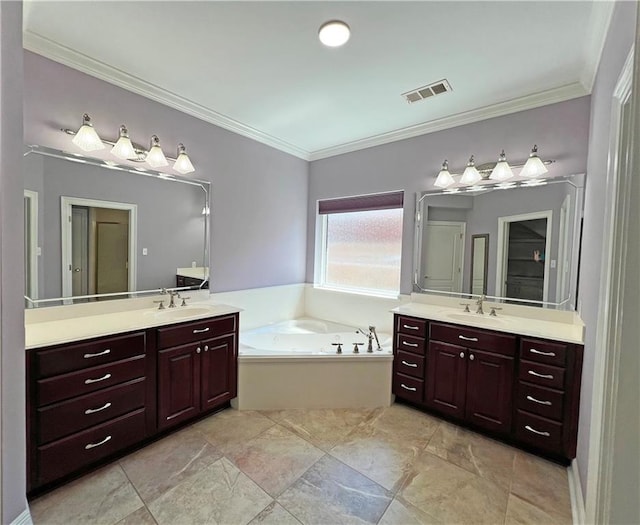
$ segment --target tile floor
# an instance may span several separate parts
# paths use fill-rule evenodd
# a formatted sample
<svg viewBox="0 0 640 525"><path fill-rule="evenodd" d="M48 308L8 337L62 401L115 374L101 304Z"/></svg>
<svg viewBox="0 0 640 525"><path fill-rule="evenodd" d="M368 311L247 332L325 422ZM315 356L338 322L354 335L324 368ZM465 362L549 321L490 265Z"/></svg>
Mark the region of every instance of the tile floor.
<svg viewBox="0 0 640 525"><path fill-rule="evenodd" d="M385 409L293 410L254 412L228 409L169 436L98 471L31 502L30 508L34 524L174 525L207 524L397 524L560 524L572 522L566 469L400 404Z"/></svg>

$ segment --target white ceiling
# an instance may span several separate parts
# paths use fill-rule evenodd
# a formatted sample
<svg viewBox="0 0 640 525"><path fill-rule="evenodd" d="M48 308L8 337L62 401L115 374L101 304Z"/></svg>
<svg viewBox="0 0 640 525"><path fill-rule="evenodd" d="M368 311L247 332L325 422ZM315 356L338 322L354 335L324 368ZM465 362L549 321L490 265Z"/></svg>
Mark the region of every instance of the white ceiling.
<svg viewBox="0 0 640 525"><path fill-rule="evenodd" d="M365 2L296 1L282 2L84 2L25 1L24 47L33 51L305 159L315 159L584 95L589 93L611 13L611 3L595 1L491 2ZM351 40L341 49L324 48L317 39L318 26L329 19L344 19L352 28ZM450 82L453 92L409 105L400 94L444 78Z"/></svg>

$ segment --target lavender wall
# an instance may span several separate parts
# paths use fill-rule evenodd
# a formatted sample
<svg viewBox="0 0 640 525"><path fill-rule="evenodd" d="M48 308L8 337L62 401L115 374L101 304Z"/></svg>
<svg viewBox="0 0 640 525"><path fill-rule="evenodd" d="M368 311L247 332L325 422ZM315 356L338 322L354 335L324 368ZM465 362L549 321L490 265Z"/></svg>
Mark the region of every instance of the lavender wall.
<svg viewBox="0 0 640 525"><path fill-rule="evenodd" d="M0 519L2 523L10 523L26 509L25 491L26 487L24 345L24 333L23 286L24 280L23 239L22 136L22 2L0 2L0 113L2 117L0 125L0 343L1 359L0 363L1 385L0 389L1 413L1 486L2 494Z"/></svg>
<svg viewBox="0 0 640 525"><path fill-rule="evenodd" d="M310 164L307 257L307 281L312 283L314 274L315 228L317 199L403 189L405 193L403 247L402 252L401 293L409 293L412 289L413 236L414 193L433 188L435 177L443 160L448 158L450 168L458 173L462 171L470 155L474 154L478 164L495 160L503 147L511 160L525 160L534 143L538 144L541 156L558 160L550 169L555 174L585 173L586 169L590 97L583 97L577 99L487 120L326 159L315 161Z"/></svg>
<svg viewBox="0 0 640 525"><path fill-rule="evenodd" d="M637 3L633 2L617 2L614 11L591 97L591 115L587 181L585 195L584 230L580 273L581 315L586 324L585 347L578 441L577 459L584 492L586 494L589 448L589 433L591 421L594 364L598 350L596 346L596 331L600 304L599 291L604 221L605 196L607 192L606 179L613 91L629 51L634 41Z"/></svg>
<svg viewBox="0 0 640 525"><path fill-rule="evenodd" d="M212 182L211 233L211 257L212 289L217 292L303 282L305 274L308 173L308 164L302 160L200 120L29 52L25 52L24 63L25 76L24 109L25 142L69 150L72 146L69 137L57 130L62 127L77 129L84 111L91 115L96 130L106 138L115 138L120 124L126 123L133 141L146 144L152 134L157 134L168 153L179 141L184 143L197 169L195 177Z"/></svg>

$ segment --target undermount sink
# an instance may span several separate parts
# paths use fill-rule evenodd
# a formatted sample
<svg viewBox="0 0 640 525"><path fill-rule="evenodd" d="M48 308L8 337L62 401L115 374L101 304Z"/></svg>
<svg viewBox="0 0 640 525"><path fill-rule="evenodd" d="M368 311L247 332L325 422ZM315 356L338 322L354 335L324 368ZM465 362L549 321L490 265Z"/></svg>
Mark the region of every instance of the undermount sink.
<svg viewBox="0 0 640 525"><path fill-rule="evenodd" d="M166 320L187 318L211 314L215 312L215 306L203 306L193 306L177 307L160 311L155 311L154 314L156 318Z"/></svg>
<svg viewBox="0 0 640 525"><path fill-rule="evenodd" d="M505 320L498 317L489 316L488 314L462 313L454 312L442 312L445 316L453 321L464 323L478 323L490 325L503 325L507 322Z"/></svg>

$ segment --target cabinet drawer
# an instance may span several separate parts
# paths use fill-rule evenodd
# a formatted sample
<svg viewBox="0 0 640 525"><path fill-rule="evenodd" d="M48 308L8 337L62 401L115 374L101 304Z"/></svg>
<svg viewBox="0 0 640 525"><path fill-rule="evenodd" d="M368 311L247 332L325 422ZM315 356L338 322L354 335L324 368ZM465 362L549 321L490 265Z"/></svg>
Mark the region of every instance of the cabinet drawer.
<svg viewBox="0 0 640 525"><path fill-rule="evenodd" d="M120 417L41 447L37 448L39 480L39 484L44 484L59 478L121 450L145 438L145 409L140 409Z"/></svg>
<svg viewBox="0 0 640 525"><path fill-rule="evenodd" d="M37 416L38 444L43 444L90 427L144 406L145 402L145 378L139 378L129 382L43 408L37 410Z"/></svg>
<svg viewBox="0 0 640 525"><path fill-rule="evenodd" d="M427 321L422 319L412 318L414 317L396 316L396 331L399 333L403 333L418 337L426 337L427 331Z"/></svg>
<svg viewBox="0 0 640 525"><path fill-rule="evenodd" d="M521 359L543 363L562 367L565 366L567 348L566 344L524 338L521 340L520 355Z"/></svg>
<svg viewBox="0 0 640 525"><path fill-rule="evenodd" d="M223 335L237 331L237 315L227 316L203 320L190 323L186 323L175 326L157 329L157 348L161 349L189 343Z"/></svg>
<svg viewBox="0 0 640 525"><path fill-rule="evenodd" d="M116 337L103 338L98 340L69 345L49 350L37 351L35 355L35 361L36 379L47 377L124 359L133 356L145 353L145 335L143 332Z"/></svg>
<svg viewBox="0 0 640 525"><path fill-rule="evenodd" d="M133 379L145 376L145 355L140 355L132 358L53 377L37 381L38 401L38 407L91 392Z"/></svg>
<svg viewBox="0 0 640 525"><path fill-rule="evenodd" d="M431 323L430 334L431 339L475 349L486 350L497 353L510 356L514 356L516 347L516 336L474 329L461 326L436 323Z"/></svg>
<svg viewBox="0 0 640 525"><path fill-rule="evenodd" d="M396 350L401 350L415 353L425 355L425 339L421 338L398 333L396 336Z"/></svg>
<svg viewBox="0 0 640 525"><path fill-rule="evenodd" d="M519 380L525 381L548 387L564 390L564 379L565 369L529 361L521 360L520 363Z"/></svg>
<svg viewBox="0 0 640 525"><path fill-rule="evenodd" d="M403 374L420 378L424 378L424 367L425 359L424 357L420 357L414 354L398 350L395 359L395 371Z"/></svg>
<svg viewBox="0 0 640 525"><path fill-rule="evenodd" d="M521 441L541 449L547 450L558 454L562 454L562 440L563 426L559 423L547 419L518 409L516 417L516 438Z"/></svg>
<svg viewBox="0 0 640 525"><path fill-rule="evenodd" d="M423 397L424 381L399 373L395 373L393 381L393 393L402 398L417 403L422 403Z"/></svg>
<svg viewBox="0 0 640 525"><path fill-rule="evenodd" d="M561 392L523 382L518 383L518 389L517 408L546 417L554 420L561 421L563 416L563 404L564 394Z"/></svg>

